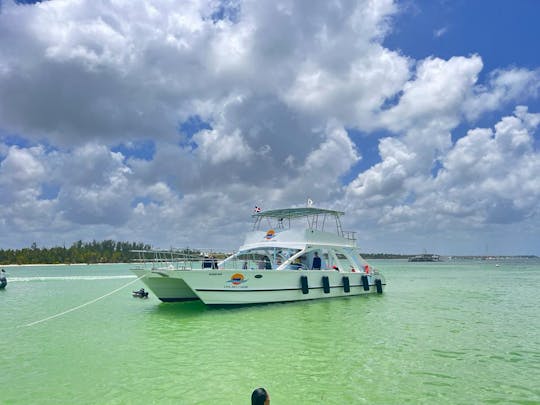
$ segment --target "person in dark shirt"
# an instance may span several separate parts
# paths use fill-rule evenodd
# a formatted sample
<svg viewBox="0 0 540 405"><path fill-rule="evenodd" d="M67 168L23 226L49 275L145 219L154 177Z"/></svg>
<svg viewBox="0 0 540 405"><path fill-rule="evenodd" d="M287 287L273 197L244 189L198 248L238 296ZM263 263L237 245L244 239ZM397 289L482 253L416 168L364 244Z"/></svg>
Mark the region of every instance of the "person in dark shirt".
<svg viewBox="0 0 540 405"><path fill-rule="evenodd" d="M316 252L315 251L312 265L312 269L315 270L320 270L321 268L321 259L318 255L318 252Z"/></svg>
<svg viewBox="0 0 540 405"><path fill-rule="evenodd" d="M212 266L212 264L208 256L206 255L204 255L204 258L202 262L202 267L203 269L207 268L211 268Z"/></svg>

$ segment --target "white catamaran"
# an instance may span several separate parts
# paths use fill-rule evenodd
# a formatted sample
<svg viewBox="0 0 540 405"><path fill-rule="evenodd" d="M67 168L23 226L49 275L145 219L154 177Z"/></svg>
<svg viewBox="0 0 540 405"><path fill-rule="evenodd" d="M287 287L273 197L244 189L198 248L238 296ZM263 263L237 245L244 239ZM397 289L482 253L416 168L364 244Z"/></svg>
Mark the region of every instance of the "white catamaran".
<svg viewBox="0 0 540 405"><path fill-rule="evenodd" d="M253 214L254 221L253 230L248 233L239 251L220 261L212 257L195 257L189 254L170 251L137 251L141 254L139 262L132 270L161 301L167 302L199 300L208 305L229 305L295 301L348 296L382 292L385 281L381 274L361 257L356 246L355 232L343 231L340 218L343 212L312 207L262 211Z"/></svg>

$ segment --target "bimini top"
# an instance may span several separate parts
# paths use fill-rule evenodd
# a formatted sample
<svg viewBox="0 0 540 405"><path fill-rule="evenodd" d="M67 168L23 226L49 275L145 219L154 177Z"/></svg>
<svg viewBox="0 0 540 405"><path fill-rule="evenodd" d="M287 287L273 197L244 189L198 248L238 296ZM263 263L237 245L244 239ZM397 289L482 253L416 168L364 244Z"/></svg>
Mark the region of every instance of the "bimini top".
<svg viewBox="0 0 540 405"><path fill-rule="evenodd" d="M351 232L343 232L340 218L345 212L311 207L303 207L301 208L296 208L278 209L261 212L257 212L252 215L254 219L253 230L261 230L266 227L266 228L282 230L292 228L294 223L298 225L303 223L305 228L306 224L308 229L316 229L322 231L333 222L335 225L335 231L338 235L346 237L345 234Z"/></svg>
<svg viewBox="0 0 540 405"><path fill-rule="evenodd" d="M318 215L331 215L337 217L344 215L344 212L332 210L310 207L305 207L299 208L278 209L265 211L256 213L252 215L255 218L268 218L289 219L293 219L306 217Z"/></svg>

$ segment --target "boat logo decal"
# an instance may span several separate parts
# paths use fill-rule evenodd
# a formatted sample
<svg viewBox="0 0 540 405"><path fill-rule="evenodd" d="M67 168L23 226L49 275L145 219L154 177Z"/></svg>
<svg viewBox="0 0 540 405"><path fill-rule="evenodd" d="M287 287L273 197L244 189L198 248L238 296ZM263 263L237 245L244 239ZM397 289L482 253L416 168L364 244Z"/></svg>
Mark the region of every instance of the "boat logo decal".
<svg viewBox="0 0 540 405"><path fill-rule="evenodd" d="M264 237L268 240L272 239L275 235L275 231L273 229L269 229L271 230L268 230L266 236Z"/></svg>
<svg viewBox="0 0 540 405"><path fill-rule="evenodd" d="M233 284L231 285L237 286L242 284L248 281L249 280L245 279L244 275L240 273L236 273L231 276L231 278L227 282Z"/></svg>

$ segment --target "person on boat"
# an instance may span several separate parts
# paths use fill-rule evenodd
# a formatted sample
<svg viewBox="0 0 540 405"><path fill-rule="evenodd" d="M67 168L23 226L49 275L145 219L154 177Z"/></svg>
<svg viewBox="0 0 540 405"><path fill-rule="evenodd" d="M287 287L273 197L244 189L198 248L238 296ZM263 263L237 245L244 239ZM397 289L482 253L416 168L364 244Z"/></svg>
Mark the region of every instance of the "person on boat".
<svg viewBox="0 0 540 405"><path fill-rule="evenodd" d="M204 259L202 265L202 267L203 269L208 268L212 268L212 262L208 255L204 255Z"/></svg>
<svg viewBox="0 0 540 405"><path fill-rule="evenodd" d="M301 263L299 259L295 259L293 263L291 263L290 268L294 270L299 270L301 267Z"/></svg>
<svg viewBox="0 0 540 405"><path fill-rule="evenodd" d="M318 255L318 252L316 252L315 251L312 265L312 269L315 270L320 270L321 268L321 259Z"/></svg>
<svg viewBox="0 0 540 405"><path fill-rule="evenodd" d="M251 399L251 404L254 405L269 405L270 403L270 398L269 394L267 390L261 387L256 389L252 392Z"/></svg>

